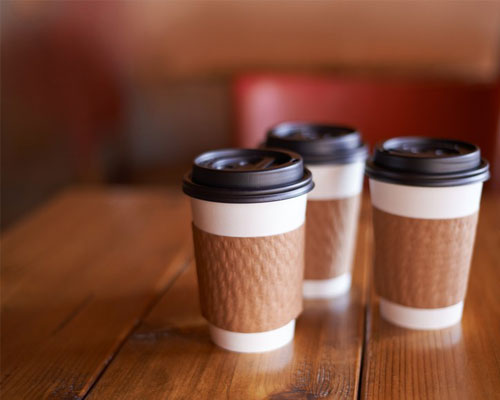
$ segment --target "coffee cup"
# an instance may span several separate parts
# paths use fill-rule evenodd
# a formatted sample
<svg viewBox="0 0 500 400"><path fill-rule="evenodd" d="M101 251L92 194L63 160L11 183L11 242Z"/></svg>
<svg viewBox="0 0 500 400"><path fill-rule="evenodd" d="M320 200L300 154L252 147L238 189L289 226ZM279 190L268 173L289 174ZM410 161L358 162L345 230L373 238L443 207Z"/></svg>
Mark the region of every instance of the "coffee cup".
<svg viewBox="0 0 500 400"><path fill-rule="evenodd" d="M473 249L483 181L489 178L488 162L481 158L479 147L475 145L455 140L447 140L416 137L402 137L391 139L377 145L373 156L367 163L366 172L369 177L371 199L373 207L374 240L375 244L374 275L375 288L379 297L380 311L383 318L394 324L411 329L439 329L454 325L461 320Z"/></svg>
<svg viewBox="0 0 500 400"><path fill-rule="evenodd" d="M267 134L266 146L270 148L283 148L297 152L302 156L307 167L312 173L316 187L308 195L306 226L306 261L303 294L305 298L330 298L344 294L350 289L353 258L355 250L360 201L363 184L365 162L367 151L366 147L362 142L360 133L351 128L338 125L324 125L301 122L286 122L273 127Z"/></svg>
<svg viewBox="0 0 500 400"><path fill-rule="evenodd" d="M304 226L307 198L307 193L314 187L311 174L304 166L300 155L291 152L257 149L226 149L203 153L194 160L192 169L183 179L183 190L191 198L193 235L201 310L209 325L211 340L220 347L237 352L261 352L273 350L289 343L294 337L295 320L302 310L302 299L301 290L304 266Z"/></svg>

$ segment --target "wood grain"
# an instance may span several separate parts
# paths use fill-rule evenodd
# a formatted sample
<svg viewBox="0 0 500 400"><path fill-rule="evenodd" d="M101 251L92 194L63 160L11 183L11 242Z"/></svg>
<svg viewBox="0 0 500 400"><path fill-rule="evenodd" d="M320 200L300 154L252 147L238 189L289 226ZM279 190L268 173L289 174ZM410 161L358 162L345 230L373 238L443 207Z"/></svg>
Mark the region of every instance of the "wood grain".
<svg viewBox="0 0 500 400"><path fill-rule="evenodd" d="M73 189L65 193L2 237L1 294L2 313L1 338L1 395L3 399L37 398L74 399L82 398L100 375L133 328L185 264L190 252L187 202L178 193L164 190L130 191L126 189L107 190L97 189Z"/></svg>
<svg viewBox="0 0 500 400"><path fill-rule="evenodd" d="M380 318L376 297L372 293L369 311L367 338L364 358L361 397L365 399L489 399L500 398L500 300L499 291L500 275L499 260L500 242L500 194L485 193L480 212L476 241L468 290L462 323L450 328L438 331L418 331L402 329L388 323Z"/></svg>
<svg viewBox="0 0 500 400"><path fill-rule="evenodd" d="M297 324L295 342L283 348L266 354L236 354L218 348L210 342L206 323L199 311L195 269L192 263L185 267L192 256L188 206L178 191L158 190L131 191L124 189L105 190L97 189L71 189L4 234L1 245L1 399L8 399L129 399L322 399L343 398L384 399L500 399L500 298L499 294L500 194L485 193L481 210L464 317L462 324L441 331L423 332L398 328L380 319L376 297L368 284L373 242L368 198L364 196L351 294L331 301L307 301Z"/></svg>
<svg viewBox="0 0 500 400"><path fill-rule="evenodd" d="M192 264L165 294L162 299L126 343L112 364L90 394L89 399L221 399L289 399L340 398L355 399L357 395L364 327L366 282L365 269L370 260L365 243L368 230L367 217L365 215L358 234L359 245L355 263L352 292L335 300L306 301L303 314L297 319L296 336L292 344L272 352L261 354L237 354L220 349L210 342L207 326L199 311L195 268Z"/></svg>

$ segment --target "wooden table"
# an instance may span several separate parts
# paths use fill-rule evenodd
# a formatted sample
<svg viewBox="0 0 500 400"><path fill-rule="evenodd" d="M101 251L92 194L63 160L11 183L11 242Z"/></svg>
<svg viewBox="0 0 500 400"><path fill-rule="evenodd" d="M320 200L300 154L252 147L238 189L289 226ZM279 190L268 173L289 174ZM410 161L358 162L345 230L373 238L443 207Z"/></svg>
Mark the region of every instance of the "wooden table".
<svg viewBox="0 0 500 400"><path fill-rule="evenodd" d="M1 335L1 399L8 399L276 399L376 398L385 399L479 399L500 398L500 196L486 193L483 200L468 295L462 325L436 332L423 332L400 329L381 320L369 278L372 254L369 199L364 199L359 231L353 286L350 294L331 301L308 301L298 321L294 343L271 353L256 355L230 353L211 345L206 324L199 311L190 235L188 202L177 189L168 190L75 188L67 191L7 232L2 238L1 293L2 314Z"/></svg>

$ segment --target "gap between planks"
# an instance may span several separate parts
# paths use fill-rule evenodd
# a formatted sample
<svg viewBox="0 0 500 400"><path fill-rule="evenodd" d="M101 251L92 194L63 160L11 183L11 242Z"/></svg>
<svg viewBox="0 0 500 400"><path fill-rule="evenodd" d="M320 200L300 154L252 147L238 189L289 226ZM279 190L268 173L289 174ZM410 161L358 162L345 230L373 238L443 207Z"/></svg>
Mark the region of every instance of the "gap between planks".
<svg viewBox="0 0 500 400"><path fill-rule="evenodd" d="M94 388L118 354L130 337L143 321L155 306L162 298L165 294L174 284L177 280L186 270L193 261L193 257L190 251L191 249L191 244L188 246L184 246L178 257L185 256L184 260L180 261L182 265L171 279L167 282L165 286L159 293L150 303L145 309L142 315L138 318L132 327L112 354L106 361L96 378L91 384L85 394L81 395L81 399L84 400L88 398ZM179 261L174 259L172 263Z"/></svg>

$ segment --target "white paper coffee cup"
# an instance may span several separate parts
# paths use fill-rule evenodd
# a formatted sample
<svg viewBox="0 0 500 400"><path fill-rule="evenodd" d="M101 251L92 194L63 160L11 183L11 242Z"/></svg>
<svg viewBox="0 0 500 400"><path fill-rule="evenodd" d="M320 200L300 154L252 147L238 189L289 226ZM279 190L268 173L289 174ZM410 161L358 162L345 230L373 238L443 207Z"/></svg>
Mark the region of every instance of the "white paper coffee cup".
<svg viewBox="0 0 500 400"><path fill-rule="evenodd" d="M374 279L382 317L395 325L411 329L440 329L454 325L461 321L483 183L489 177L488 164L481 156L478 147L468 143L452 140L411 137L393 138L377 145L372 159L368 161L366 171L369 178L371 200L373 207L375 243L375 260Z"/></svg>
<svg viewBox="0 0 500 400"><path fill-rule="evenodd" d="M315 182L315 187L308 196L308 200L313 201L324 201L346 199L361 195L363 184L365 160L347 164L334 164L312 165L307 166L313 175ZM304 279L303 294L305 298L311 299L332 298L345 294L350 290L351 284L351 273L355 247L355 237L345 237L336 245L346 247L338 250L352 253L345 257L348 264L343 267L347 272L332 278L318 279ZM353 226L358 225L359 209L355 209L347 218L348 224ZM344 235L356 235L356 229L348 229ZM354 246L345 246L347 242L353 242ZM338 222L333 220L329 222L333 225Z"/></svg>
<svg viewBox="0 0 500 400"><path fill-rule="evenodd" d="M354 256L359 209L359 196L362 190L367 149L361 139L361 135L356 129L339 125L330 125L305 122L283 122L270 129L267 135L266 147L286 148L301 154L308 169L312 171L315 187L308 197L306 245L306 268L303 292L304 298L329 298L339 296L350 290L352 263Z"/></svg>
<svg viewBox="0 0 500 400"><path fill-rule="evenodd" d="M202 313L208 321L210 337L215 344L230 351L250 353L270 351L283 346L293 340L295 320L302 309L301 291L304 263L304 224L308 193L313 186L310 172L303 167L302 159L295 153L272 150L231 149L205 153L196 159L191 173L184 177L184 190L191 198L194 243Z"/></svg>
<svg viewBox="0 0 500 400"><path fill-rule="evenodd" d="M295 230L304 224L307 199L307 194L286 200L264 203L242 204L220 203L191 198L193 224L203 231L220 236L248 238L274 236ZM234 332L219 328L209 323L210 336L215 344L230 351L250 353L270 351L285 346L294 338L295 318L281 327L267 331L255 332Z"/></svg>
<svg viewBox="0 0 500 400"><path fill-rule="evenodd" d="M369 180L372 205L378 209L391 214L414 219L454 219L469 216L479 211L481 194L483 183L479 182L468 185L449 187L423 187L392 184L371 179ZM381 296L380 301L380 311L383 318L397 325L411 329L439 329L454 325L461 320L464 302L463 300L445 307L431 308L423 308L411 307L395 303Z"/></svg>

